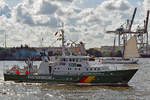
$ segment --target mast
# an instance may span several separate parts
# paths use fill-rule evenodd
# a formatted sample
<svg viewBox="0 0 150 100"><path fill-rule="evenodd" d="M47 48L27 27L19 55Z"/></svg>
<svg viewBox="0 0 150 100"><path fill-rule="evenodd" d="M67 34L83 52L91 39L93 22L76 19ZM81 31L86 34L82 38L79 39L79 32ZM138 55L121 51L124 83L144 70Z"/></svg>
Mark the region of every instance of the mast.
<svg viewBox="0 0 150 100"><path fill-rule="evenodd" d="M65 42L64 33L63 26L64 28L64 23L62 23L62 28L60 29L61 33L62 38L61 36L62 40L61 38L62 42L62 55L65 56Z"/></svg>
<svg viewBox="0 0 150 100"><path fill-rule="evenodd" d="M61 29L62 37L62 47L64 48L65 45L63 44L65 43L64 38L64 31L65 30Z"/></svg>
<svg viewBox="0 0 150 100"><path fill-rule="evenodd" d="M65 47L64 42L65 44L64 35L64 31L65 30L61 29L62 37L62 55L65 56L65 51L64 53Z"/></svg>

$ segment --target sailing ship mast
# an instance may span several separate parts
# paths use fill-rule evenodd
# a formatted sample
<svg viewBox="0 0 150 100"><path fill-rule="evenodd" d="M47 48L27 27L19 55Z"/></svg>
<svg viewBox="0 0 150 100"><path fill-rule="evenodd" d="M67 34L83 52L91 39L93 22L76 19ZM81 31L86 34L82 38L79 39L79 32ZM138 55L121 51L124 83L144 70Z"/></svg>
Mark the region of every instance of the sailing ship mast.
<svg viewBox="0 0 150 100"><path fill-rule="evenodd" d="M65 51L64 53L65 48L65 44L64 35L64 30L62 28L61 31L62 35L61 33L62 37L62 55L65 56Z"/></svg>

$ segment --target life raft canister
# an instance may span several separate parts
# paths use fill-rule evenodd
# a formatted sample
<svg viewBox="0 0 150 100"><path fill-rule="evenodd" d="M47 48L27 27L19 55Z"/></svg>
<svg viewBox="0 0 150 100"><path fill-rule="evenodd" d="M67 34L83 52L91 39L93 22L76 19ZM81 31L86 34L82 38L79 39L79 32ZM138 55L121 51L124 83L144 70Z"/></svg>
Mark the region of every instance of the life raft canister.
<svg viewBox="0 0 150 100"><path fill-rule="evenodd" d="M18 70L16 70L16 74L19 75L20 73L20 71Z"/></svg>
<svg viewBox="0 0 150 100"><path fill-rule="evenodd" d="M25 75L28 75L30 73L27 71L26 70Z"/></svg>

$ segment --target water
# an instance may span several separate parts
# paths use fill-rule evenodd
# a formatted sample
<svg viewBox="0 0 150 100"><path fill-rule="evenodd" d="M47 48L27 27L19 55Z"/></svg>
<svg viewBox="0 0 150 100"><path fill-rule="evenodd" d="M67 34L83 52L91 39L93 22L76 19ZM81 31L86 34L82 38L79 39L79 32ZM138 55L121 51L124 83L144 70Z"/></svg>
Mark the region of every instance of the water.
<svg viewBox="0 0 150 100"><path fill-rule="evenodd" d="M0 68L0 100L150 100L150 59L138 59L140 60L139 65L140 67L138 71L129 83L129 87L118 87L98 86L81 86L65 85L61 85L55 84L51 85L45 84L39 84L35 83L35 84L26 83L22 83L6 82L3 79L3 66L6 65L14 65L12 64L24 65L24 62L15 62L10 61L0 62L1 67ZM39 64L39 62L36 62L36 64Z"/></svg>

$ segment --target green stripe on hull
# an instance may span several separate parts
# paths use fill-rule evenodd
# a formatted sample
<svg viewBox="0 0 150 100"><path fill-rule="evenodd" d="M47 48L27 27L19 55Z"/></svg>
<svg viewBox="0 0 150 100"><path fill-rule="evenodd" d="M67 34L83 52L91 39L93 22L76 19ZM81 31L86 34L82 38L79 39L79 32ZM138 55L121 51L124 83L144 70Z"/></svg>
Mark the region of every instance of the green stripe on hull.
<svg viewBox="0 0 150 100"><path fill-rule="evenodd" d="M83 73L82 74L77 76L73 75L72 76L62 75L50 75L52 76L44 75L34 75L30 76L24 75L16 75L4 74L4 80L7 81L25 82L29 82L44 83L67 83L65 84L70 83L79 83L81 78L82 79L85 76L95 76L94 79L91 80L90 83L96 83L109 84L107 83L112 84L110 83L114 84L119 83L127 84L130 79L132 78L135 73L136 73L137 69L133 69L129 70L125 70L111 71L99 72Z"/></svg>

